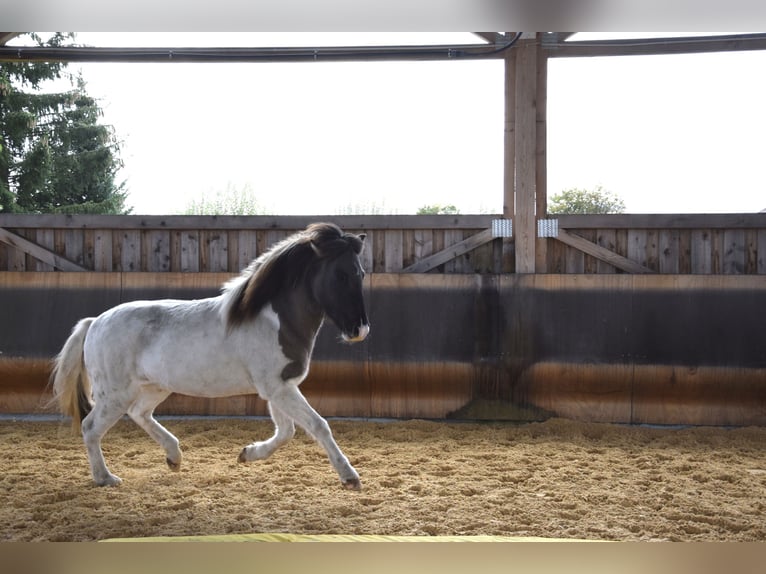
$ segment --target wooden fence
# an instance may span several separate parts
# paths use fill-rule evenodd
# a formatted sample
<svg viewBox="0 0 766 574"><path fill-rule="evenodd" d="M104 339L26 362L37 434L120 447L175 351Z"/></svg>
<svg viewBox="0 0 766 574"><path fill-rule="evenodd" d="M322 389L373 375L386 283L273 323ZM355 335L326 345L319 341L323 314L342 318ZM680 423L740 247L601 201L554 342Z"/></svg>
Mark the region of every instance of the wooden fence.
<svg viewBox="0 0 766 574"><path fill-rule="evenodd" d="M628 215L560 216L559 221L559 234L556 241L547 240L545 255L545 268L537 271L548 273L646 273L679 274L746 275L766 274L766 213L747 214Z"/></svg>
<svg viewBox="0 0 766 574"><path fill-rule="evenodd" d="M369 272L381 273L423 272L457 274L502 274L515 272L514 239L495 237L493 222L501 219L495 215L371 216L87 216L0 214L0 271L199 272L238 272L273 243L317 220L332 220L348 231L367 233L367 247L363 254L363 265ZM665 274L766 274L766 213L705 215L615 215L559 216L545 237L538 237L536 272L562 274L660 273Z"/></svg>
<svg viewBox="0 0 766 574"><path fill-rule="evenodd" d="M118 272L238 272L272 244L318 220L331 220L347 231L368 234L362 263L369 272L400 272L425 261L420 270L447 273L503 273L512 271L511 248L502 239L494 240L488 232L493 216L215 216L98 216L0 215L0 271L51 271L55 269Z"/></svg>

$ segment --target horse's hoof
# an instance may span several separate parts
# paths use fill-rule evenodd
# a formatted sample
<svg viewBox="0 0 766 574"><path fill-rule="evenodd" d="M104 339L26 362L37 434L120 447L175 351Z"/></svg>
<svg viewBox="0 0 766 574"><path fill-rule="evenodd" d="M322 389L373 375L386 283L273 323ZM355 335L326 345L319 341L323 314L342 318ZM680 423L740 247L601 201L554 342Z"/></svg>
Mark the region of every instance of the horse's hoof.
<svg viewBox="0 0 766 574"><path fill-rule="evenodd" d="M107 477L101 480L95 481L97 486L102 487L106 486L111 487L116 487L122 483L122 479L115 475L108 475Z"/></svg>
<svg viewBox="0 0 766 574"><path fill-rule="evenodd" d="M170 470L176 472L180 471L181 464L179 460L179 462L175 462L173 461L168 457L167 459L166 457L166 462Z"/></svg>
<svg viewBox="0 0 766 574"><path fill-rule="evenodd" d="M348 490L360 491L362 487L361 486L361 482L359 478L353 478L342 482L343 487Z"/></svg>

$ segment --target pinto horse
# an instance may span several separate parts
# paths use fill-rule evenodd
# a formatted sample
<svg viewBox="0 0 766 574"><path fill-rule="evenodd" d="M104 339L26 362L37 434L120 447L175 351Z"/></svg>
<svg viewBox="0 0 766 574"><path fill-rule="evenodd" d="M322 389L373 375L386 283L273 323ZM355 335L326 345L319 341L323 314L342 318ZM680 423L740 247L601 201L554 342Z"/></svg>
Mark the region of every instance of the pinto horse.
<svg viewBox="0 0 766 574"><path fill-rule="evenodd" d="M358 491L361 487L358 474L334 440L328 423L310 406L298 388L308 373L315 338L326 316L340 329L343 340L350 343L364 341L370 330L363 297L363 271L359 259L365 236L346 233L332 223L316 223L278 243L251 263L240 276L225 284L219 296L198 300L131 301L109 309L97 317L79 320L55 361L52 379L54 397L64 414L72 417L74 430L82 432L94 481L99 486L120 485L121 479L108 470L101 446L102 437L126 413L164 449L169 469L179 470L182 458L178 439L154 419L153 410L173 392L200 397L219 397L256 393L267 402L275 428L272 438L245 446L237 459L242 463L266 458L294 436L296 422L324 448L344 487Z"/></svg>

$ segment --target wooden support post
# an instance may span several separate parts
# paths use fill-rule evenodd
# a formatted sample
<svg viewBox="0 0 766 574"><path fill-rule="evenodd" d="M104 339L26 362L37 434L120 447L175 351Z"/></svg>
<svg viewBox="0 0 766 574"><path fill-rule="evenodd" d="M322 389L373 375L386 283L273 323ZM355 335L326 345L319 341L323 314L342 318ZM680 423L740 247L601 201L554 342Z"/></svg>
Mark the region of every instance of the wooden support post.
<svg viewBox="0 0 766 574"><path fill-rule="evenodd" d="M537 126L538 48L537 39L520 41L517 49L508 57L516 59L515 67L514 136L514 161L513 165L515 196L514 233L516 249L516 273L535 273L536 229L537 142Z"/></svg>
<svg viewBox="0 0 766 574"><path fill-rule="evenodd" d="M536 201L536 219L547 218L547 88L548 54L537 44L536 49L537 60L536 97L536 136L535 169L536 185L535 189ZM547 252L548 238L536 238L536 273L547 273Z"/></svg>
<svg viewBox="0 0 766 574"><path fill-rule="evenodd" d="M504 194L503 217L513 219L515 212L515 105L516 97L515 93L516 71L516 50L510 50L505 58L505 98L504 159Z"/></svg>

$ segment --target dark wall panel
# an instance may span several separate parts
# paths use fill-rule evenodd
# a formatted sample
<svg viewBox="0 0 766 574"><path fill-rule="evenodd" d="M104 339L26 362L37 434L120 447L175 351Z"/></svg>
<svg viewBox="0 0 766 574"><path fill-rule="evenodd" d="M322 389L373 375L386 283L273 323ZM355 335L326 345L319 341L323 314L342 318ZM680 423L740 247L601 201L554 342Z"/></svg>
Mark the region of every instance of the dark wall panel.
<svg viewBox="0 0 766 574"><path fill-rule="evenodd" d="M435 275L370 274L365 288L372 331L365 342L351 346L340 342L338 330L328 322L321 330L305 392L323 405L325 414L361 416L460 416L473 411L464 407L485 402L513 407L507 417L518 417L518 408L544 413L623 422L692 422L696 424L766 424L766 347L761 333L766 307L766 282L757 277L685 277L682 282L672 276ZM78 318L95 315L123 300L166 298L190 299L216 295L229 274L59 273L0 273L0 361L37 359L55 356ZM494 418L504 418L503 411L492 410ZM715 411L729 413L716 419Z"/></svg>

